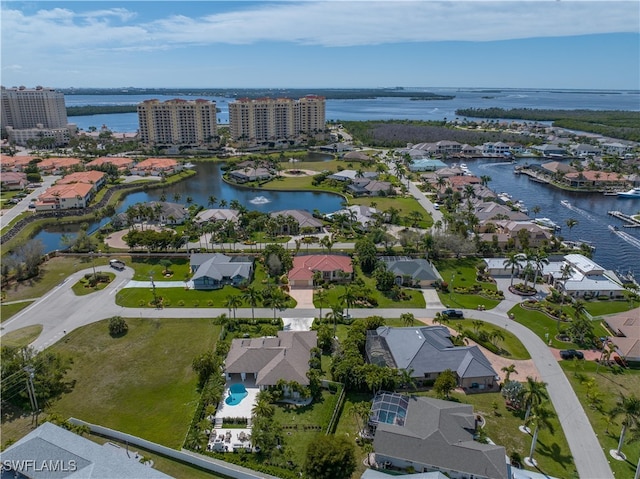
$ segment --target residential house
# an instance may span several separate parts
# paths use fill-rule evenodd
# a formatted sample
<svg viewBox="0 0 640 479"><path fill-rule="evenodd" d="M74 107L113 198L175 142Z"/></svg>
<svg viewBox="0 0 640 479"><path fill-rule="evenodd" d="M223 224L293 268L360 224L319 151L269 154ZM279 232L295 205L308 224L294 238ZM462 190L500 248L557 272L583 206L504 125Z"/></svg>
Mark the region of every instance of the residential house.
<svg viewBox="0 0 640 479"><path fill-rule="evenodd" d="M499 377L487 359L477 346L454 346L448 328L441 326L430 326L397 328L384 326L368 331L365 348L368 363L409 371L418 385L431 385L443 371L449 369L456 374L458 387L482 391L495 391L498 385Z"/></svg>
<svg viewBox="0 0 640 479"><path fill-rule="evenodd" d="M291 288L310 288L314 286L313 281L315 272L320 272L323 281L340 281L342 282L351 280L353 276L353 265L350 257L345 255L329 254L321 255L299 255L293 258L293 266L288 274L289 284Z"/></svg>
<svg viewBox="0 0 640 479"><path fill-rule="evenodd" d="M311 357L311 350L317 346L317 331L278 331L277 337L270 337L233 339L225 361L225 372L228 380L252 381L262 390L277 385L280 381L295 382L303 386L309 386L307 374ZM284 393L294 398L299 398L299 392L288 390Z"/></svg>
<svg viewBox="0 0 640 479"><path fill-rule="evenodd" d="M566 149L561 146L552 144L546 144L542 145L532 146L532 148L538 151L545 157L563 156L567 154Z"/></svg>
<svg viewBox="0 0 640 479"><path fill-rule="evenodd" d="M571 187L582 188L595 188L599 189L604 188L610 189L623 188L628 186L626 178L621 174L601 171L585 170L586 171L569 173L564 175L563 181Z"/></svg>
<svg viewBox="0 0 640 479"><path fill-rule="evenodd" d="M610 316L605 316L604 321L608 327L615 335L608 338L612 343L616 345L616 350L618 354L628 361L640 361L640 307L635 309Z"/></svg>
<svg viewBox="0 0 640 479"><path fill-rule="evenodd" d="M133 166L135 162L132 158L124 157L99 157L86 164L86 168L91 169L98 169L105 165L112 165L116 167L119 172L123 172L129 169Z"/></svg>
<svg viewBox="0 0 640 479"><path fill-rule="evenodd" d="M420 287L423 288L432 286L435 281L441 279L436 270L430 262L421 258L414 258L399 256L384 256L380 258L385 264L388 270L394 274L396 284L400 286Z"/></svg>
<svg viewBox="0 0 640 479"><path fill-rule="evenodd" d="M38 158L31 156L12 156L0 155L0 167L1 171L18 172L22 172L27 165Z"/></svg>
<svg viewBox="0 0 640 479"><path fill-rule="evenodd" d="M148 207L148 213L138 214L133 217L133 223L139 223L146 222L151 224L168 225L174 226L182 224L188 216L188 212L182 204L166 202L158 202L154 201L143 204L139 204L136 206L144 206ZM126 216L126 212L121 214Z"/></svg>
<svg viewBox="0 0 640 479"><path fill-rule="evenodd" d="M327 179L331 179L344 182L350 182L355 181L359 179L366 179L370 180L374 179L378 177L378 173L374 172L359 172L355 170L342 170L327 176Z"/></svg>
<svg viewBox="0 0 640 479"><path fill-rule="evenodd" d="M228 256L221 253L212 253L208 254L200 253L190 255L190 266L193 274L192 281L195 289L203 290L220 289L226 285L239 286L245 285L251 281L254 270L254 262L253 258L242 256Z"/></svg>
<svg viewBox="0 0 640 479"><path fill-rule="evenodd" d="M316 218L309 212L305 210L283 210L270 213L271 217L276 219L280 217L284 219L280 224L280 234L288 234L295 235L300 234L303 232L310 234L320 233L323 232L323 225L322 221ZM289 217L293 218L293 221L285 221Z"/></svg>
<svg viewBox="0 0 640 479"><path fill-rule="evenodd" d="M574 167L566 163L561 163L557 161L549 161L551 162L542 163L539 167L542 172L549 174L558 174L562 175L563 174L572 173L578 171Z"/></svg>
<svg viewBox="0 0 640 479"><path fill-rule="evenodd" d="M463 170L458 167L443 167L445 168L440 168L435 171L436 176L439 178L449 178L455 176L463 176L464 174Z"/></svg>
<svg viewBox="0 0 640 479"><path fill-rule="evenodd" d="M490 222L507 219L513 221L528 221L529 217L525 214L519 211L515 211L504 205L491 201L486 201L476 200L474 203L474 213L481 225Z"/></svg>
<svg viewBox="0 0 640 479"><path fill-rule="evenodd" d="M0 176L0 183L1 189L7 191L18 190L22 190L26 188L28 184L27 177L26 173L8 171L4 172Z"/></svg>
<svg viewBox="0 0 640 479"><path fill-rule="evenodd" d="M365 470L359 479L389 479L389 474L385 472L370 468ZM437 471L433 472L425 473L415 473L411 475L411 479L449 479L445 475ZM384 467L384 464L378 464L378 467Z"/></svg>
<svg viewBox="0 0 640 479"><path fill-rule="evenodd" d="M535 248L548 244L554 235L548 229L530 221L520 221L498 220L492 222L496 227L495 233L507 235L507 239L512 239L516 248L526 248L530 247ZM503 248L506 244L499 244Z"/></svg>
<svg viewBox="0 0 640 479"><path fill-rule="evenodd" d="M411 467L418 473L439 472L453 479L512 479L511 467L504 447L493 444L484 444L475 440L478 424L472 405L420 396L403 396L395 393L381 392L374 397L369 427L375 431L373 446L377 463L401 469Z"/></svg>
<svg viewBox="0 0 640 479"><path fill-rule="evenodd" d="M631 150L631 146L618 142L606 142L601 144L602 149L605 154L617 156L621 156Z"/></svg>
<svg viewBox="0 0 640 479"><path fill-rule="evenodd" d="M229 175L232 179L238 183L245 183L251 181L258 181L267 180L273 177L271 171L266 168L262 167L254 168L256 167L244 167L246 168L231 171Z"/></svg>
<svg viewBox="0 0 640 479"><path fill-rule="evenodd" d="M435 143L436 149L437 154L459 154L462 150L462 144L456 141L442 140Z"/></svg>
<svg viewBox="0 0 640 479"><path fill-rule="evenodd" d="M464 175L462 176L453 176L448 178L448 182L453 189L462 192L464 191L466 186L469 185L481 184L482 180L476 176L470 175Z"/></svg>
<svg viewBox="0 0 640 479"><path fill-rule="evenodd" d="M35 204L36 211L46 211L85 208L93 196L95 191L92 184L86 183L74 183L68 184L53 185L39 196Z"/></svg>
<svg viewBox="0 0 640 479"><path fill-rule="evenodd" d="M67 158L53 157L42 160L37 166L41 173L46 174L52 174L56 175L64 173L70 170L75 167L79 167L82 163L80 159L76 158Z"/></svg>
<svg viewBox="0 0 640 479"><path fill-rule="evenodd" d="M361 179L363 180L356 180L346 188L348 191L355 196L386 196L394 194L393 185L389 182L384 181Z"/></svg>
<svg viewBox="0 0 640 479"><path fill-rule="evenodd" d="M353 222L359 223L364 228L368 227L371 224L375 223L376 219L375 217L379 214L379 210L366 205L351 205L346 208L326 215L325 216L332 220L337 215L345 215Z"/></svg>
<svg viewBox="0 0 640 479"><path fill-rule="evenodd" d="M600 156L601 152L601 149L595 146L587 144L577 144L571 148L574 155L580 157L587 157Z"/></svg>
<svg viewBox="0 0 640 479"><path fill-rule="evenodd" d="M485 156L502 156L511 154L511 149L510 145L500 141L498 142L487 142L482 145L482 154Z"/></svg>
<svg viewBox="0 0 640 479"><path fill-rule="evenodd" d="M77 183L84 183L92 185L94 192L96 192L105 185L106 178L106 174L100 171L90 170L91 171L77 172L66 175L55 183L59 185L63 185Z"/></svg>
<svg viewBox="0 0 640 479"><path fill-rule="evenodd" d="M200 224L217 222L230 221L234 223L238 223L239 219L239 211L234 209L216 208L214 209L206 209L199 212L194 219L194 222Z"/></svg>
<svg viewBox="0 0 640 479"><path fill-rule="evenodd" d="M437 159L424 158L422 159L415 159L410 162L408 169L412 172L417 172L434 171L448 167L445 163Z"/></svg>
<svg viewBox="0 0 640 479"><path fill-rule="evenodd" d="M487 274L493 277L508 277L512 276L511 267L505 266L505 261L508 259L503 257L504 258L482 258L486 266L485 270ZM519 267L515 266L513 271L514 277L518 276L520 271Z"/></svg>
<svg viewBox="0 0 640 479"><path fill-rule="evenodd" d="M553 262L543 268L543 274L551 284L554 284L556 288L567 293L574 298L588 298L599 297L620 298L624 297L625 288L614 279L618 277L613 272L607 271L601 266L590 259L580 254L569 254L564 257L564 262ZM571 273L568 278L563 277L562 270L563 263L570 266Z"/></svg>
<svg viewBox="0 0 640 479"><path fill-rule="evenodd" d="M474 146L466 144L463 144L461 150L461 154L465 156L474 157L479 156L483 153L482 152L481 148Z"/></svg>
<svg viewBox="0 0 640 479"><path fill-rule="evenodd" d="M140 162L129 168L131 173L130 174L144 176L155 176L170 175L181 171L182 167L176 160L168 158L149 158Z"/></svg>
<svg viewBox="0 0 640 479"><path fill-rule="evenodd" d="M101 445L50 422L45 422L33 430L3 451L2 456L2 478L38 479L43 478L54 478L58 479L73 478L100 479L106 478L115 479L171 479L171 477L141 462L142 455L129 450L124 454L125 450L108 441Z"/></svg>
<svg viewBox="0 0 640 479"><path fill-rule="evenodd" d="M360 151L350 151L343 156L343 160L346 161L367 162L371 162L374 160L368 155Z"/></svg>

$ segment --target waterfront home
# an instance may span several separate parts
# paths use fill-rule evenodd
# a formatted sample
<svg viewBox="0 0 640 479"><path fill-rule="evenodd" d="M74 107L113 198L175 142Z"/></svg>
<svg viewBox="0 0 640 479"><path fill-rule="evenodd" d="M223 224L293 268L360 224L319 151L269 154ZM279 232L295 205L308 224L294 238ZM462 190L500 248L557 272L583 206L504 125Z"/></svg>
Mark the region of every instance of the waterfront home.
<svg viewBox="0 0 640 479"><path fill-rule="evenodd" d="M399 256L384 256L379 259L384 262L388 270L394 274L395 278L395 283L400 286L418 287L423 288L433 286L434 282L441 279L436 270L430 262L421 258L414 258Z"/></svg>
<svg viewBox="0 0 640 479"><path fill-rule="evenodd" d="M142 463L142 455L130 450L131 445L126 450L110 442L99 444L50 422L45 422L5 449L2 454L2 477L21 478L81 478L140 479L172 479L168 475Z"/></svg>
<svg viewBox="0 0 640 479"><path fill-rule="evenodd" d="M17 190L21 190L25 189L28 184L27 177L26 173L9 171L3 173L0 176L0 185L3 190L8 191Z"/></svg>
<svg viewBox="0 0 640 479"><path fill-rule="evenodd" d="M46 174L53 174L55 175L64 173L75 167L79 167L82 163L80 159L76 158L65 158L53 157L42 160L37 166L41 173Z"/></svg>
<svg viewBox="0 0 640 479"><path fill-rule="evenodd" d="M458 387L481 391L496 390L499 377L488 360L477 346L454 346L449 329L443 326L398 327L381 326L375 330L367 331L365 350L368 363L396 369L410 371L417 385L431 385L442 372L448 369L455 373Z"/></svg>
<svg viewBox="0 0 640 479"><path fill-rule="evenodd" d="M586 170L585 171L569 173L565 174L563 178L563 182L568 185L575 188L616 189L624 188L628 186L627 180L625 178L622 174L602 171Z"/></svg>
<svg viewBox="0 0 640 479"><path fill-rule="evenodd" d="M408 168L411 172L416 172L435 171L448 166L440 160L436 159L422 158L424 159L416 159L411 161Z"/></svg>
<svg viewBox="0 0 640 479"><path fill-rule="evenodd" d="M74 183L70 184L65 184L55 185L49 188L39 196L35 204L36 211L64 210L68 209L85 208L88 204L95 192L92 184L86 183Z"/></svg>
<svg viewBox="0 0 640 479"><path fill-rule="evenodd" d="M135 162L132 158L124 157L99 157L86 164L86 168L91 169L98 169L105 165L112 165L116 167L119 172L123 172L129 169L133 166Z"/></svg>
<svg viewBox="0 0 640 479"><path fill-rule="evenodd" d="M496 232L507 235L508 239L512 240L516 249L530 248L537 248L549 243L554 235L549 230L538 225L530 221L520 221L498 220L493 222L496 227ZM502 244L499 246L507 246Z"/></svg>
<svg viewBox="0 0 640 479"><path fill-rule="evenodd" d="M170 175L181 171L182 167L176 160L168 158L149 158L140 162L139 162L130 168L130 174L144 176L155 176Z"/></svg>
<svg viewBox="0 0 640 479"><path fill-rule="evenodd" d="M551 161L549 162L543 163L537 167L545 173L550 174L563 174L572 173L577 171L577 169L570 165L565 163L561 163L557 161Z"/></svg>
<svg viewBox="0 0 640 479"><path fill-rule="evenodd" d="M462 150L462 144L456 141L445 140L441 140L435 143L436 149L436 153L443 155L444 154L459 154Z"/></svg>
<svg viewBox="0 0 640 479"><path fill-rule="evenodd" d="M393 195L394 193L393 185L390 182L374 180L361 179L353 181L347 188L347 191L355 196L384 196Z"/></svg>
<svg viewBox="0 0 640 479"><path fill-rule="evenodd" d="M624 297L625 288L615 280L616 274L606 270L601 266L590 259L580 254L571 254L564 256L564 262L551 262L543 267L543 274L549 283L553 284L557 289L564 292L574 298L583 298L587 299L599 297L620 298ZM569 277L563 277L562 269L564 265L570 266L570 273Z"/></svg>
<svg viewBox="0 0 640 479"><path fill-rule="evenodd" d="M336 215L345 215L353 222L359 223L364 229L376 221L376 216L380 213L377 209L364 205L351 205L346 208L326 215L325 216L332 221Z"/></svg>
<svg viewBox="0 0 640 479"><path fill-rule="evenodd" d="M230 178L239 183L245 183L251 181L260 181L267 180L273 177L271 171L266 168L262 167L254 168L256 167L245 167L245 168L234 170L229 173Z"/></svg>
<svg viewBox="0 0 640 479"><path fill-rule="evenodd" d="M463 144L460 152L463 156L474 157L480 156L482 153L482 149L479 147L466 144Z"/></svg>
<svg viewBox="0 0 640 479"><path fill-rule="evenodd" d="M155 201L136 205L139 206L148 206L147 211L143 211L132 209L134 216L130 218L133 223L141 223L145 222L150 224L169 225L174 226L183 224L188 215L188 212L183 205L177 203L161 202ZM127 213L122 213L124 216L124 221L127 221Z"/></svg>
<svg viewBox="0 0 640 479"><path fill-rule="evenodd" d="M291 288L310 288L314 286L314 274L320 271L322 280L328 282L349 282L353 277L353 267L351 258L345 255L331 254L322 254L320 255L298 255L293 258L293 266L288 275L289 284Z"/></svg>
<svg viewBox="0 0 640 479"><path fill-rule="evenodd" d="M601 152L601 149L595 146L587 144L576 144L570 148L572 152L575 156L582 157L589 157L600 156Z"/></svg>
<svg viewBox="0 0 640 479"><path fill-rule="evenodd" d="M56 182L56 184L61 185L76 183L84 183L92 185L94 192L97 192L105 184L106 178L106 174L100 171L90 170L91 171L77 172L68 174Z"/></svg>
<svg viewBox="0 0 640 479"><path fill-rule="evenodd" d="M242 256L228 256L221 253L195 253L190 256L190 267L193 274L192 281L195 289L201 290L220 289L226 285L230 285L238 287L250 283L254 270L254 258Z"/></svg>
<svg viewBox="0 0 640 479"><path fill-rule="evenodd" d="M312 234L323 232L323 225L322 221L314 217L310 212L303 210L292 209L290 210L281 210L270 213L271 218L280 219L278 234L284 234L297 235L304 231L305 233Z"/></svg>
<svg viewBox="0 0 640 479"><path fill-rule="evenodd" d="M371 417L368 425L374 436L373 446L377 463L400 469L410 468L419 473L439 471L451 479L512 479L511 468L504 447L493 444L480 443L474 439L478 427L477 418L471 405L420 396L407 396L386 392L379 392L373 400Z"/></svg>
<svg viewBox="0 0 640 479"><path fill-rule="evenodd" d="M33 156L12 156L0 155L0 167L1 171L16 172L22 172L32 161L38 159Z"/></svg>
<svg viewBox="0 0 640 479"><path fill-rule="evenodd" d="M486 156L503 155L511 154L511 149L510 145L500 141L498 142L487 142L482 145L482 154Z"/></svg>
<svg viewBox="0 0 640 479"><path fill-rule="evenodd" d="M208 223L230 221L237 224L239 220L239 210L232 209L218 208L213 209L206 209L199 212L194 219L194 222L199 224Z"/></svg>
<svg viewBox="0 0 640 479"><path fill-rule="evenodd" d="M474 209L473 213L478 219L481 225L491 222L507 219L513 221L529 221L530 219L527 215L519 211L514 210L507 206L491 201L484 201L477 199L472 201Z"/></svg>
<svg viewBox="0 0 640 479"><path fill-rule="evenodd" d="M436 178L448 178L456 176L463 176L464 174L463 170L458 167L443 167L445 168L440 168L435 171Z"/></svg>
<svg viewBox="0 0 640 479"><path fill-rule="evenodd" d="M503 257L501 258L483 258L483 262L484 262L486 266L485 270L487 274L493 277L511 277L512 273L510 266L505 266L505 261L508 259ZM515 266L513 271L514 277L518 277L521 267Z"/></svg>
<svg viewBox="0 0 640 479"><path fill-rule="evenodd" d="M344 155L342 159L345 161L368 162L372 162L373 160L370 156L363 152L359 151L350 151Z"/></svg>
<svg viewBox="0 0 640 479"><path fill-rule="evenodd" d="M370 180L378 177L378 173L374 172L360 172L353 170L342 170L327 176L327 179L331 179L343 182L351 182L360 179L366 179Z"/></svg>
<svg viewBox="0 0 640 479"><path fill-rule="evenodd" d="M552 144L545 144L541 145L536 145L531 148L538 151L545 157L562 156L567 154L566 149L560 146Z"/></svg>
<svg viewBox="0 0 640 479"><path fill-rule="evenodd" d="M616 347L616 352L627 361L640 361L640 307L635 309L610 316L605 316L604 320L608 328L613 332L614 336L607 337Z"/></svg>
<svg viewBox="0 0 640 479"><path fill-rule="evenodd" d="M309 370L309 362L311 358L311 350L317 346L317 331L278 331L277 337L243 338L237 338L232 340L230 348L225 360L224 371L228 381L238 380L243 382L251 378L262 391L271 386L275 386L282 381L289 383L294 382L307 387L310 383L307 374ZM284 395L296 399L300 398L300 392L285 387Z"/></svg>
<svg viewBox="0 0 640 479"><path fill-rule="evenodd" d="M618 142L605 142L601 144L603 152L606 154L617 156L621 156L631 150L631 148L629 145Z"/></svg>

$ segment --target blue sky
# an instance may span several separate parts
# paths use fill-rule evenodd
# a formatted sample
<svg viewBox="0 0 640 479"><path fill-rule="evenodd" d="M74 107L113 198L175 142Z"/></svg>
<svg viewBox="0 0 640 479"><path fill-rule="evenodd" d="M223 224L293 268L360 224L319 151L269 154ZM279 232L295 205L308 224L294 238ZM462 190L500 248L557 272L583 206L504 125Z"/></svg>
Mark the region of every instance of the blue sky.
<svg viewBox="0 0 640 479"><path fill-rule="evenodd" d="M3 86L102 87L300 87L391 87L395 86L630 89L640 89L640 3L636 1L509 1L505 2L465 1L290 1L281 2L209 1L183 2L157 0L136 2L56 1L1 2L1 79Z"/></svg>

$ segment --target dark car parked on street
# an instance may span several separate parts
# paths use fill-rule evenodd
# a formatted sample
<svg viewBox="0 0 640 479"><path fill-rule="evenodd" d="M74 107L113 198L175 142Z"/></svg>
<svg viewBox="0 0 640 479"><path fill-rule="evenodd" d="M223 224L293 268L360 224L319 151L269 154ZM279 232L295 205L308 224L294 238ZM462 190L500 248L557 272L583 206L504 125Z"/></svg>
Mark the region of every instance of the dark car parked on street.
<svg viewBox="0 0 640 479"><path fill-rule="evenodd" d="M450 309L446 309L441 312L442 315L448 318L455 318L460 319L464 318L464 315L462 311L458 310Z"/></svg>

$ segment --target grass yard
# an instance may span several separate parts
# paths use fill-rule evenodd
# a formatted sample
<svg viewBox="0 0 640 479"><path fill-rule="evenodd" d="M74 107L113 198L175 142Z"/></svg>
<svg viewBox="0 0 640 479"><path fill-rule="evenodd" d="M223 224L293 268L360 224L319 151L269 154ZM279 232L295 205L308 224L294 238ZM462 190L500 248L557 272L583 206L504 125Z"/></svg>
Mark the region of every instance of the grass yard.
<svg viewBox="0 0 640 479"><path fill-rule="evenodd" d="M585 302L585 309L594 317L598 316L614 314L630 310L638 307L640 303L636 301L606 301L593 300Z"/></svg>
<svg viewBox="0 0 640 479"><path fill-rule="evenodd" d="M557 339L558 329L563 327L566 323L561 322L559 327L558 322L540 311L523 309L520 305L517 305L508 312L513 314L515 321L525 326L536 334L541 340L546 341L546 335L548 334L551 341L551 346L560 349L580 349L579 345L571 342L564 342Z"/></svg>
<svg viewBox="0 0 640 479"><path fill-rule="evenodd" d="M43 327L42 325L32 325L15 330L6 334L2 338L2 346L21 348L27 346L32 342L37 339L42 331Z"/></svg>
<svg viewBox="0 0 640 479"><path fill-rule="evenodd" d="M484 305L486 309L492 309L501 301L474 294L462 294L454 292L453 287L471 287L479 283L485 289L493 291L497 291L497 286L493 283L489 283L476 281L477 266L481 260L471 258L466 259L444 260L439 260L435 262L435 266L442 276L444 281L449 283L449 293L437 292L442 303L450 307L454 307L476 309L479 304Z"/></svg>
<svg viewBox="0 0 640 479"><path fill-rule="evenodd" d="M346 396L342 412L337 425L335 433L336 436L345 435L355 438L358 431L358 423L355 416L351 412L354 405L358 403L365 402L371 403L372 399L372 395L367 393L359 393L349 392ZM357 467L352 477L359 478L364 472L367 469L363 462L367 455L364 449L360 446L356 445L356 451Z"/></svg>
<svg viewBox="0 0 640 479"><path fill-rule="evenodd" d="M33 301L22 301L22 302L11 304L0 304L0 318L2 322L3 322L9 319L13 316L33 303Z"/></svg>
<svg viewBox="0 0 640 479"><path fill-rule="evenodd" d="M422 214L423 218L418 224L418 227L425 229L431 227L433 224L433 220L429 213L423 208L415 198L411 197L359 197L350 199L350 204L364 205L371 206L375 203L375 208L379 211L384 211L392 207L398 209L402 218L406 218L412 211L416 211Z"/></svg>
<svg viewBox="0 0 640 479"><path fill-rule="evenodd" d="M170 269L174 274L169 277L163 276L164 266L159 263L164 258L156 257L151 258L141 257L133 257L126 260L120 257L128 266L132 267L135 271L133 279L140 281L148 281L151 275L155 281L182 281L191 276L189 258L183 258L171 257L165 258L171 261Z"/></svg>
<svg viewBox="0 0 640 479"><path fill-rule="evenodd" d="M106 320L83 327L68 334L64 341L51 346L53 350L71 356L74 362L67 379L75 381L75 387L49 407L47 412L57 412L66 418L71 416L135 435L175 449L181 446L193 416L199 395L196 389L197 377L190 367L194 357L212 348L221 328L213 325L210 319L150 319L128 318L129 332L124 337L112 338L108 333Z"/></svg>
<svg viewBox="0 0 640 479"><path fill-rule="evenodd" d="M599 411L610 411L615 405L621 394L628 396L633 393L640 396L640 370L634 369L608 368L601 365L596 375L597 362L584 362L581 369L574 371L573 361L560 361L561 366L579 398L616 477L622 478L633 477L640 453L640 441L630 442L631 434L627 432L625 443L622 448L623 453L627 456L627 461L617 461L609 456L609 450L617 448L621 427L620 423L621 417L615 420L615 424L607 424L607 415ZM587 393L591 387L595 392L600 402L599 409L592 407L587 397ZM594 381L595 387L589 384L590 380Z"/></svg>

